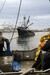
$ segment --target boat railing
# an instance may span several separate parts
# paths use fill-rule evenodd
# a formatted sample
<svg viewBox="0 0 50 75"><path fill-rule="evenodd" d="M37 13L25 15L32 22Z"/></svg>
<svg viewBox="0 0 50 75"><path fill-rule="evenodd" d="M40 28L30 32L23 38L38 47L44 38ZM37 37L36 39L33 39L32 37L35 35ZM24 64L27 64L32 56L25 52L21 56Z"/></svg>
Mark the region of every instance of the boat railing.
<svg viewBox="0 0 50 75"><path fill-rule="evenodd" d="M15 52L20 54L21 56L21 60L29 60L27 61L32 60L34 60L36 55L37 48L30 50L25 51L27 50L22 51L21 49L20 51L16 50Z"/></svg>

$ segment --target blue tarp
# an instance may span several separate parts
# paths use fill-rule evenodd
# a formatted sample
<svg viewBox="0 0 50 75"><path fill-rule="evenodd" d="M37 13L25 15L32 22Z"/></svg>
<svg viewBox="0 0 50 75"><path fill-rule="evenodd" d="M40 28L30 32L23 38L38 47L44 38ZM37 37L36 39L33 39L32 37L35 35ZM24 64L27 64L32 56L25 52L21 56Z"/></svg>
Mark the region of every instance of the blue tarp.
<svg viewBox="0 0 50 75"><path fill-rule="evenodd" d="M12 70L15 71L20 71L21 70L21 66L19 62L15 61L13 61L12 64Z"/></svg>

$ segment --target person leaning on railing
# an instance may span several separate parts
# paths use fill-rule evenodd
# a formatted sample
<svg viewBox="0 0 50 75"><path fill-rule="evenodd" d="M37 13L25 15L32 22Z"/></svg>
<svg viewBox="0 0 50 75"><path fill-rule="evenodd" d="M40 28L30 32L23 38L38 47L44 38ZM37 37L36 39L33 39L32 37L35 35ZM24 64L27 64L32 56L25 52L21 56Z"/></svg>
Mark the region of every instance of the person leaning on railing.
<svg viewBox="0 0 50 75"><path fill-rule="evenodd" d="M0 56L1 56L5 55L3 53L3 48L6 48L4 46L4 42L6 42L7 52L7 56L8 56L12 55L10 53L10 44L8 39L3 37L2 36L2 32L0 32Z"/></svg>

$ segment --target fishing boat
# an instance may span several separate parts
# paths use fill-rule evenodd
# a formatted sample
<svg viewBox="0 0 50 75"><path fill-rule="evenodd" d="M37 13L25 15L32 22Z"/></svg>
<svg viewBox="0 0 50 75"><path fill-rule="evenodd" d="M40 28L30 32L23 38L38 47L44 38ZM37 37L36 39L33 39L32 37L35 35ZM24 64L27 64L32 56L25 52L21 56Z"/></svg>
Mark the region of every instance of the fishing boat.
<svg viewBox="0 0 50 75"><path fill-rule="evenodd" d="M50 73L50 68L43 71L37 70L39 69L32 68L32 65L36 62L34 60L36 56L37 55L33 55L36 54L37 50L37 48L34 49L30 51L17 51L19 50L15 51L13 51L19 53L21 56L21 61L20 59L21 63L20 61L21 67L21 71L16 72L18 71L14 72L12 70L12 65L13 59L13 55L11 56L6 56L0 57L0 75L35 75L33 74L38 75L36 74L40 75L44 75L42 74L47 75L49 75ZM6 55L6 52L5 53ZM12 52L12 54L13 54L13 53Z"/></svg>
<svg viewBox="0 0 50 75"><path fill-rule="evenodd" d="M3 52L4 55L2 57L0 57L0 75L4 75L5 74L5 75L37 75L38 74L38 75L43 75L44 74L44 75L50 75L50 68L47 68L47 69L41 70L41 69L35 68L35 67L33 68L32 66L36 63L37 60L38 60L38 57L40 53L41 53L42 59L44 58L43 55L45 54L43 52L41 52L41 45L44 43L45 43L46 40L50 39L50 35L45 36L45 35L41 37L40 41L42 42L40 44L39 47L31 50L28 50L28 51L24 50L24 51L21 50L19 52L17 49L16 51L11 51L12 56L8 56L6 55L8 53L5 51ZM17 72L16 70L14 73L12 69L12 62L13 62L13 58L15 57L13 55L14 53L19 54L21 56L21 59L20 59L21 70ZM42 60L42 62L40 62L40 64L37 67L39 67L40 66L40 64L43 64L42 66L44 66L44 64L42 63L44 61ZM47 61L47 59L46 60ZM44 38L45 37L45 38ZM35 60L34 59L35 59ZM47 64L48 65L48 64ZM42 68L42 67L41 68Z"/></svg>
<svg viewBox="0 0 50 75"><path fill-rule="evenodd" d="M32 66L34 61L35 55L32 53L35 53L35 49L30 51L28 50L29 51L24 50L26 51L18 51L18 50L10 52L12 53L12 56L7 56L6 54L8 53L6 51L2 52L5 54L1 57L0 58L0 74L2 75L6 74L4 75L17 75L15 74L19 75L22 74L20 75L24 75L24 74L28 69L29 67L29 71ZM13 55L15 52L19 53L21 56L21 61L20 59L21 63L20 61L21 67L21 71L17 72L13 72L12 69L13 56ZM27 64L26 65L26 66L23 65Z"/></svg>
<svg viewBox="0 0 50 75"><path fill-rule="evenodd" d="M28 20L26 21L26 17L23 18L24 20L23 20L23 23L21 24L21 26L16 29L18 30L18 34L19 36L34 36L35 34L34 31L29 29L29 26L31 26L33 23L29 24L29 18L30 18L30 16L28 17ZM29 25L28 24L29 24Z"/></svg>

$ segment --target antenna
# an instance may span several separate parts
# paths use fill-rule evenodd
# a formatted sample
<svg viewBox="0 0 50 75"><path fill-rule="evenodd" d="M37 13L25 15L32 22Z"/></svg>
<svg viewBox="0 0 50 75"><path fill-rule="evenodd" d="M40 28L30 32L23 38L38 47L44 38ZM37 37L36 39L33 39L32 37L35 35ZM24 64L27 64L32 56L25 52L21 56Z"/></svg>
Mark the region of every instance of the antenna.
<svg viewBox="0 0 50 75"><path fill-rule="evenodd" d="M24 25L26 28L26 17L25 16L23 17L24 21Z"/></svg>

